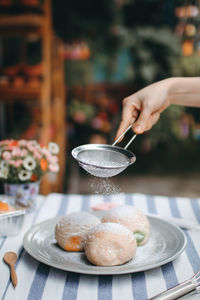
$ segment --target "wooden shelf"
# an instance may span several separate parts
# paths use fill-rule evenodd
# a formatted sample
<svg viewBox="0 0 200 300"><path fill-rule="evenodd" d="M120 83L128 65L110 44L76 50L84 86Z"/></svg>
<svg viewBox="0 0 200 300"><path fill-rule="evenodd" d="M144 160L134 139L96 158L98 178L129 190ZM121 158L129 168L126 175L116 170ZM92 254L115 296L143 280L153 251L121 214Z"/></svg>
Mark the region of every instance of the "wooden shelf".
<svg viewBox="0 0 200 300"><path fill-rule="evenodd" d="M15 28L15 30L20 27L28 27L35 28L43 26L44 23L46 19L46 16L42 15L34 14L28 13L30 14L11 15L0 15L0 29L4 29L5 30L7 28L14 30L12 29Z"/></svg>
<svg viewBox="0 0 200 300"><path fill-rule="evenodd" d="M18 100L22 101L27 100L25 101L33 100L37 100L41 98L41 85L37 87L32 87L30 86L26 85L22 87L4 86L0 86L0 101L13 101Z"/></svg>
<svg viewBox="0 0 200 300"><path fill-rule="evenodd" d="M60 169L59 173L53 178L47 174L42 181L40 193L46 194L52 192L63 192L63 187L65 170L66 136L65 111L66 111L65 102L64 66L62 56L62 41L55 37L52 26L51 13L51 0L44 0L42 13L25 13L16 15L12 14L0 14L0 35L6 36L7 35L28 35L33 32L40 35L42 47L42 80L40 85L36 87L26 84L22 86L6 86L0 85L0 102L13 102L17 100L28 104L32 100L37 102L40 106L41 114L40 118L41 128L39 133L40 137L39 138L42 143L47 144L51 141L55 142L59 145L60 151L59 155ZM51 131L52 125L54 129L54 134L52 138Z"/></svg>

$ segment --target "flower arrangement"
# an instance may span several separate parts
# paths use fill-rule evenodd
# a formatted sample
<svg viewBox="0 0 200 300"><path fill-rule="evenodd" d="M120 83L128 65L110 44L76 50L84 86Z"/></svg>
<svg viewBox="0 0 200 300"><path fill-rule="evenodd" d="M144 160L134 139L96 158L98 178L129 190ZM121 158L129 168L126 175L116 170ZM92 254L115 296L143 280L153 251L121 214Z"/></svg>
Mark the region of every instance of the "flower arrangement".
<svg viewBox="0 0 200 300"><path fill-rule="evenodd" d="M15 184L33 182L39 181L44 174L48 172L58 172L59 170L58 159L57 155L59 152L59 147L56 143L50 142L47 148L43 145L37 143L37 141L33 140L28 141L24 140L4 140L0 142L0 179L5 183L11 183Z"/></svg>

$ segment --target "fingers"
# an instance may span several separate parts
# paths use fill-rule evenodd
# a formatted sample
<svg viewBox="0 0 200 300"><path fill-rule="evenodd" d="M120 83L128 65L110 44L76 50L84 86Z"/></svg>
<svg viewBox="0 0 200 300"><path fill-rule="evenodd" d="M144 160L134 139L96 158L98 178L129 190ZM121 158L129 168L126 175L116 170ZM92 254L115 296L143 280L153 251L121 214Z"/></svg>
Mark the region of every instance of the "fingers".
<svg viewBox="0 0 200 300"><path fill-rule="evenodd" d="M137 108L134 107L134 105L127 101L127 102L124 103L122 114L122 120L119 127L116 135L115 140L127 129L130 124L134 122L138 115L138 111ZM120 141L119 142L124 138L122 137Z"/></svg>
<svg viewBox="0 0 200 300"><path fill-rule="evenodd" d="M123 119L121 122L115 138L116 141L124 131L125 133L125 131L128 127L133 121L128 121L127 119L123 121ZM120 142L124 137L123 135L122 138L118 141Z"/></svg>
<svg viewBox="0 0 200 300"><path fill-rule="evenodd" d="M145 103L137 97L132 95L133 96L125 98L123 103L122 120L116 135L115 140L119 138L128 127L129 125L135 121L132 128L135 133L137 134L141 134L145 131L149 130L158 120L160 116L160 114L168 105L169 107L169 103L164 103L166 104L156 110L155 106L151 104L154 102L150 101ZM120 142L123 138L123 137L118 141Z"/></svg>
<svg viewBox="0 0 200 300"><path fill-rule="evenodd" d="M157 123L160 117L160 112L157 112L153 114L152 117L152 126Z"/></svg>
<svg viewBox="0 0 200 300"><path fill-rule="evenodd" d="M154 113L153 113L150 117L147 125L144 131L147 131L151 129L154 124L156 124L159 119L160 115L160 113L158 112Z"/></svg>
<svg viewBox="0 0 200 300"><path fill-rule="evenodd" d="M136 122L134 123L133 128L134 132L137 134L142 134L145 130L146 132L146 129L149 125L149 121L151 117L151 113L148 107L144 107L141 112Z"/></svg>

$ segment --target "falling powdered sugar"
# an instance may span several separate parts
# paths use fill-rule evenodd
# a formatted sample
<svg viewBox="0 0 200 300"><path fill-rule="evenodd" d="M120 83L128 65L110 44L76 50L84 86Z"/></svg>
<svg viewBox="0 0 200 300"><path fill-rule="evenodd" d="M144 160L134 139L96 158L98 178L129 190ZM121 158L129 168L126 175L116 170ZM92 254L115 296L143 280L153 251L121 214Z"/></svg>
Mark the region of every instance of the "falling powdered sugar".
<svg viewBox="0 0 200 300"><path fill-rule="evenodd" d="M121 189L112 182L110 178L103 178L95 177L91 177L90 181L91 187L91 188L95 194L99 194L108 195L121 193Z"/></svg>

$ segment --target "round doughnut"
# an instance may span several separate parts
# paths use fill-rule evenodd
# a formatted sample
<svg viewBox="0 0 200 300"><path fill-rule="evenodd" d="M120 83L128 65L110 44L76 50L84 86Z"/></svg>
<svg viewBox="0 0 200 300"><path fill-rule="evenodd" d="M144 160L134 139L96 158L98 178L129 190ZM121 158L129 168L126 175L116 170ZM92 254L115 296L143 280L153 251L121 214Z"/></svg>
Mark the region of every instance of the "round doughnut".
<svg viewBox="0 0 200 300"><path fill-rule="evenodd" d="M96 216L84 211L81 212L74 212L60 218L60 219L56 225L55 230L55 238L58 243L60 247L67 251L83 251L84 249L84 243L85 237L86 237L89 230L101 222L100 221Z"/></svg>
<svg viewBox="0 0 200 300"><path fill-rule="evenodd" d="M100 224L90 230L87 236L85 243L85 253L87 258L92 264L100 266L112 266L124 264L133 258L136 252L137 245L136 240L132 232L125 227L119 224L115 223L103 223L105 224Z"/></svg>
<svg viewBox="0 0 200 300"><path fill-rule="evenodd" d="M142 245L146 243L148 239L150 231L150 225L148 219L144 214L144 213L137 208L133 206L129 205L124 205L122 206L114 207L105 213L102 219L102 223L111 222L119 223L120 224L126 227L132 232L133 232L135 236L137 241L137 245Z"/></svg>

